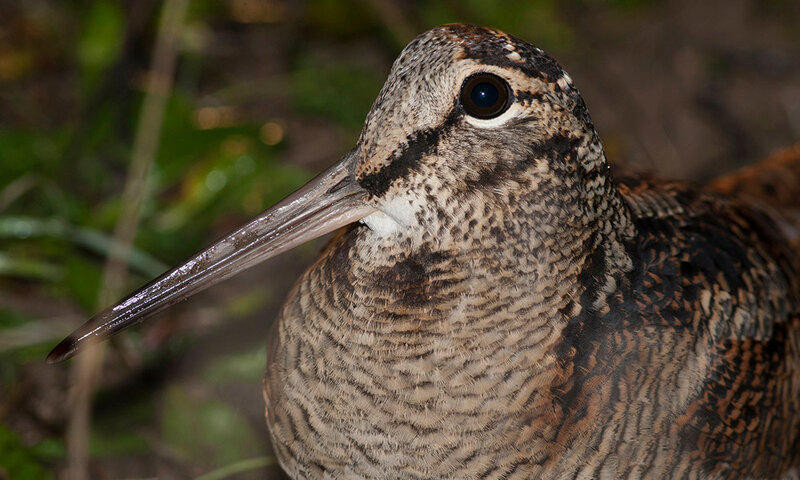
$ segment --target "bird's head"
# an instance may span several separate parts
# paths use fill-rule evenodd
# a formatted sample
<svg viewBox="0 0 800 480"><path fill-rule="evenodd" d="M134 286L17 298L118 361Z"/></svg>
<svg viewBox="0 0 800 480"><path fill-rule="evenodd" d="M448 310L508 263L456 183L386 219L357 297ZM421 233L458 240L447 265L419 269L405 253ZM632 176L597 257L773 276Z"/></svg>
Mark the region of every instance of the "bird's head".
<svg viewBox="0 0 800 480"><path fill-rule="evenodd" d="M514 205L520 196L536 194L539 202L563 203L571 198L558 198L568 191L577 197L580 186L572 184L592 169L605 174L605 158L584 105L570 78L553 59L536 47L498 31L469 25L448 25L425 32L408 45L395 62L388 79L366 119L364 129L350 160L357 184L365 192L366 202L378 211L361 220L377 234L425 237L441 242L453 241L453 223L471 220L469 210L503 210Z"/></svg>
<svg viewBox="0 0 800 480"><path fill-rule="evenodd" d="M612 192L603 152L582 100L568 75L548 56L536 47L495 30L467 25L447 25L425 32L409 44L394 63L388 79L368 115L357 145L331 168L236 231L87 322L53 350L47 360L56 361L71 357L84 344L103 339L233 274L306 241L360 220L383 242L395 240L410 245L434 242L452 249L462 242L482 241L476 231L489 231L521 209L527 213L523 221L540 225L543 237L573 222L591 223L613 207L607 197ZM479 217L492 224L480 224Z"/></svg>

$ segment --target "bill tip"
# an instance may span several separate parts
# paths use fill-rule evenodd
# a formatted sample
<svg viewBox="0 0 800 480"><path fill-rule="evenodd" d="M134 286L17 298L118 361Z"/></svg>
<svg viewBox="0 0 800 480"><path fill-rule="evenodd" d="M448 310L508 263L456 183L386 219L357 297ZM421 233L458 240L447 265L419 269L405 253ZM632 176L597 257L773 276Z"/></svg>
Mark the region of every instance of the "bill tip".
<svg viewBox="0 0 800 480"><path fill-rule="evenodd" d="M55 348L53 348L46 358L46 362L49 364L55 364L72 357L74 353L74 349L72 347L73 342L72 342L71 338L66 338L59 343Z"/></svg>

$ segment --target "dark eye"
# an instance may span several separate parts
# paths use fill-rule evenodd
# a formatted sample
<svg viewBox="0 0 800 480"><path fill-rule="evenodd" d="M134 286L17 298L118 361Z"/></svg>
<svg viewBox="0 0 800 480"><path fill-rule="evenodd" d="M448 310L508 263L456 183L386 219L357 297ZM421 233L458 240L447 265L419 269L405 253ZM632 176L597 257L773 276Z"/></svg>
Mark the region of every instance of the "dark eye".
<svg viewBox="0 0 800 480"><path fill-rule="evenodd" d="M486 73L478 73L467 77L462 86L460 96L460 102L468 115L481 119L489 119L497 117L508 109L511 104L511 89L507 82L494 74Z"/></svg>

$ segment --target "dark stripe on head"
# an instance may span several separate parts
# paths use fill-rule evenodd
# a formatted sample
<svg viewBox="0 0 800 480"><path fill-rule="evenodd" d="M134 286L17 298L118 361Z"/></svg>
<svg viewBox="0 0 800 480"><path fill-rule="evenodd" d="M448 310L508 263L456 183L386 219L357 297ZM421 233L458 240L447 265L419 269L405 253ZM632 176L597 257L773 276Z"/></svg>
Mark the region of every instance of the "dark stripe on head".
<svg viewBox="0 0 800 480"><path fill-rule="evenodd" d="M442 124L436 127L417 131L407 137L405 144L393 152L389 163L377 171L360 177L359 184L372 195L378 196L386 193L393 182L399 178L406 176L417 167L423 157L435 152L443 135L453 126L460 115L460 110L455 107Z"/></svg>

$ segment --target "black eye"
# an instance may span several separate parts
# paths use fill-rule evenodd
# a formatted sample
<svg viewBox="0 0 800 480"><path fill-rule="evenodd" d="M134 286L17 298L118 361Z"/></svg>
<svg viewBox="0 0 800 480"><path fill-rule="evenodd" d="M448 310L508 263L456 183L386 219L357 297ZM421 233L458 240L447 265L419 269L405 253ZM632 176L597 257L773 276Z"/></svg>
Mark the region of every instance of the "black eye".
<svg viewBox="0 0 800 480"><path fill-rule="evenodd" d="M489 119L497 117L508 109L511 104L511 89L507 82L494 74L486 73L478 73L466 78L461 88L460 101L467 114L480 119Z"/></svg>

